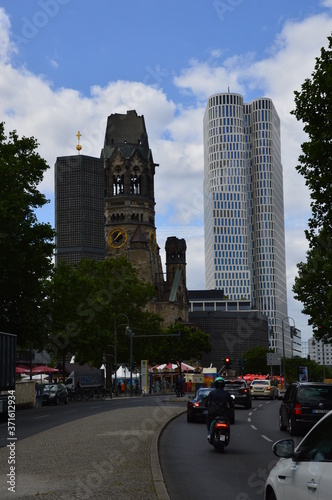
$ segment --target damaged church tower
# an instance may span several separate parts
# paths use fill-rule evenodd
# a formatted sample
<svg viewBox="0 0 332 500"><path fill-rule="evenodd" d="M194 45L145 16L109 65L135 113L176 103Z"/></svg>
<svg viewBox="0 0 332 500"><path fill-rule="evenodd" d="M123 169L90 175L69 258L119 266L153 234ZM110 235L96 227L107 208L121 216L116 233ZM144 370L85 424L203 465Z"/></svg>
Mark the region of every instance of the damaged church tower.
<svg viewBox="0 0 332 500"><path fill-rule="evenodd" d="M152 153L149 146L144 117L137 115L136 111L128 111L127 114L112 114L108 118L102 155L104 162L106 258L114 258L124 255L136 269L140 279L153 283L156 291L156 298L147 305L149 310L162 316L165 324L172 324L179 320L187 323L189 306L186 284L186 241L175 237L168 238L166 244L166 281L164 277L156 234L155 219L154 177L158 164L154 163Z"/></svg>

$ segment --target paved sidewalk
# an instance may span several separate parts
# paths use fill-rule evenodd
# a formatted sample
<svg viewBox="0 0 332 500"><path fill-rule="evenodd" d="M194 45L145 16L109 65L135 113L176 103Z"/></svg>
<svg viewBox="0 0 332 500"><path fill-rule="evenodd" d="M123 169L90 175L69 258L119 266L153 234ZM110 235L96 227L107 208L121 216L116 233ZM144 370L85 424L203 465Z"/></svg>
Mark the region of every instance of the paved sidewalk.
<svg viewBox="0 0 332 500"><path fill-rule="evenodd" d="M151 399L151 406L117 409L77 420L54 428L17 442L16 446L15 493L8 491L7 475L10 471L9 458L10 448L0 448L0 500L11 498L29 500L40 498L51 500L60 500L91 499L95 500L124 499L169 500L159 465L157 445L160 431L168 421L185 411L184 406L173 406L162 403L153 404Z"/></svg>

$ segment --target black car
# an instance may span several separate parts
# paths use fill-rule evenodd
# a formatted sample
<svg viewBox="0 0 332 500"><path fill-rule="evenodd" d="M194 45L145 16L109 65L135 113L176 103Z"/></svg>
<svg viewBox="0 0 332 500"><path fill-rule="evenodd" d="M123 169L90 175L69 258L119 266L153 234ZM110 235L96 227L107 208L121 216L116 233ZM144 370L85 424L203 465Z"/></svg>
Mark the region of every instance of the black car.
<svg viewBox="0 0 332 500"><path fill-rule="evenodd" d="M67 389L65 385L60 383L54 383L50 384L46 384L43 386L42 399L42 404L45 405L52 404L56 405L61 402L68 404L69 397Z"/></svg>
<svg viewBox="0 0 332 500"><path fill-rule="evenodd" d="M198 389L194 398L188 401L187 408L187 422L194 422L200 420L206 419L207 408L205 406L206 399L208 395L213 389L211 388L202 388Z"/></svg>
<svg viewBox="0 0 332 500"><path fill-rule="evenodd" d="M194 398L188 402L187 407L187 422L194 422L200 420L206 421L207 408L205 407L206 399L209 394L215 388L202 388L198 389ZM230 424L234 424L235 418L234 408L229 408L227 411L227 417L229 420Z"/></svg>
<svg viewBox="0 0 332 500"><path fill-rule="evenodd" d="M242 379L231 379L229 380L225 380L225 388L234 398L234 404L243 406L248 409L252 407L250 389L246 381Z"/></svg>
<svg viewBox="0 0 332 500"><path fill-rule="evenodd" d="M323 383L313 382L294 382L287 389L281 404L279 411L279 426L280 430L284 430L288 429L290 435L295 435L301 432L309 430L317 421L332 409L332 385Z"/></svg>

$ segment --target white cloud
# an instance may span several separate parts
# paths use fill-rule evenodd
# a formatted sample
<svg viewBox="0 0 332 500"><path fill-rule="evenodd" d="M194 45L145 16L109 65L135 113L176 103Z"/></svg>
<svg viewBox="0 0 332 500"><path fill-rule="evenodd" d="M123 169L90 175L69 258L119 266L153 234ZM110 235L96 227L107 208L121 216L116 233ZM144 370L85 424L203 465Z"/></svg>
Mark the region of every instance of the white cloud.
<svg viewBox="0 0 332 500"><path fill-rule="evenodd" d="M332 8L332 0L322 0L321 3L323 6L327 7Z"/></svg>
<svg viewBox="0 0 332 500"><path fill-rule="evenodd" d="M10 55L16 51L15 45L10 41L10 22L8 17L4 9L0 6L0 61L5 63L9 61Z"/></svg>
<svg viewBox="0 0 332 500"><path fill-rule="evenodd" d="M154 160L161 165L156 169L155 191L158 231L158 242L162 250L167 236L183 237L187 240L188 287L192 289L204 288L203 179L203 115L207 97L212 94L229 90L243 94L246 100L265 94L273 99L281 120L282 154L284 177L288 289L291 317L302 308L292 297L291 288L296 272L296 263L304 259L307 246L303 233L309 213L309 195L302 179L295 169L304 137L302 127L290 113L294 106L293 91L300 88L305 78L310 77L315 61L331 30L331 17L324 15L310 17L301 22L287 22L265 57L258 61L255 54L241 54L220 62L221 51L212 51L212 59L207 62L194 60L173 81L180 91L192 95L197 103L194 108L186 109L170 100L165 92L157 87L138 82L116 81L102 87L95 85L86 97L76 90L65 88L54 90L51 83L23 68L14 68L9 61L14 47L10 42L10 24L4 10L0 8L0 113L6 123L6 131L16 129L19 135L35 136L40 144L39 151L50 166L41 187L47 193L53 193L53 166L57 156L76 154L77 130L81 131L82 154L99 156L103 145L107 116L112 113L125 113L132 108L144 116ZM332 6L332 0L326 0L323 5Z"/></svg>

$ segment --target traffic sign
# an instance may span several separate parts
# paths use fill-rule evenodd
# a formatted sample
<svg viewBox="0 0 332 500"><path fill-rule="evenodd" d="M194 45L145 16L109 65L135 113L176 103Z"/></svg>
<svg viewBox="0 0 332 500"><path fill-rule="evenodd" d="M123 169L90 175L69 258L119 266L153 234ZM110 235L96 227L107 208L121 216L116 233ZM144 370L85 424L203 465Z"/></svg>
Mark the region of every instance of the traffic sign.
<svg viewBox="0 0 332 500"><path fill-rule="evenodd" d="M281 354L279 353L267 353L267 364L268 366L275 365L280 365L281 363Z"/></svg>

